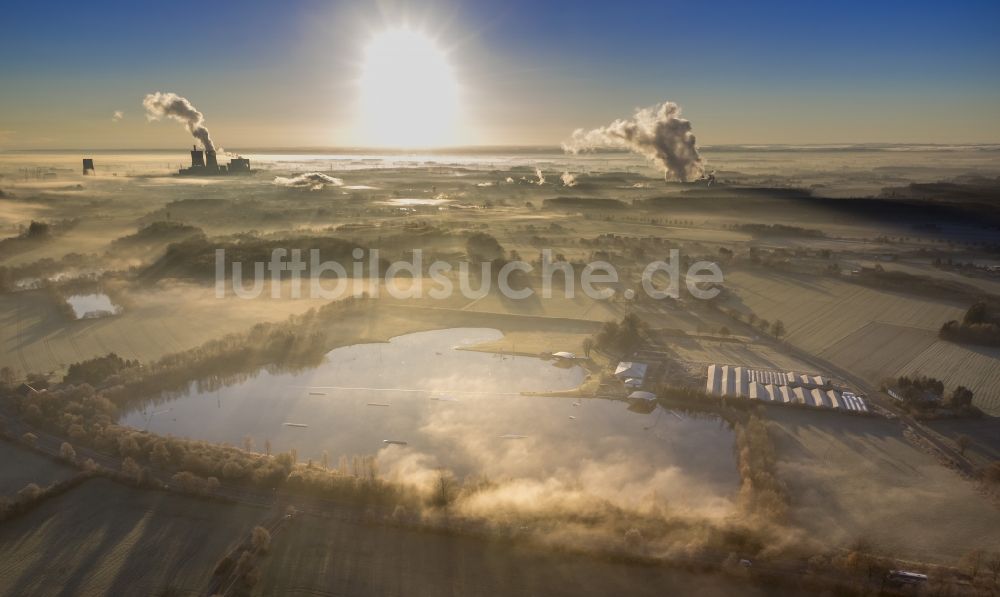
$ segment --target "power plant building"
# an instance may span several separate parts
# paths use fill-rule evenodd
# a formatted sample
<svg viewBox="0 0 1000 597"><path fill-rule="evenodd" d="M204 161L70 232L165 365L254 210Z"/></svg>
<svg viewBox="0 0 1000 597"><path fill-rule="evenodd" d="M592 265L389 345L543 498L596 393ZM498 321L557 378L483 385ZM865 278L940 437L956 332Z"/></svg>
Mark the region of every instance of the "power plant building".
<svg viewBox="0 0 1000 597"><path fill-rule="evenodd" d="M251 174L250 161L246 158L239 157L230 159L229 165L218 165L216 152L212 150L203 151L194 146L191 151L191 167L178 170L178 174L182 176L217 176L247 174Z"/></svg>

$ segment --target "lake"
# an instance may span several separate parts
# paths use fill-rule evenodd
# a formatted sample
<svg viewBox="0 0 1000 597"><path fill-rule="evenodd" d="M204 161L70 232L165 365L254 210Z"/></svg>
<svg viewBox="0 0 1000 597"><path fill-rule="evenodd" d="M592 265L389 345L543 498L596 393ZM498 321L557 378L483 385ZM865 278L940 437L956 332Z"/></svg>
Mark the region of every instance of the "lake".
<svg viewBox="0 0 1000 597"><path fill-rule="evenodd" d="M532 357L499 355L461 349L503 337L492 329L460 328L403 335L385 343L361 344L335 349L315 369L294 373L271 373L261 370L245 381L216 390L200 391L195 384L184 395L123 417L124 424L158 433L240 445L245 435L252 437L259 451L269 439L274 452L296 448L300 459L319 460L325 450L334 465L340 456L377 454L381 472L389 478L416 481L442 466L458 474L586 487L588 491L625 503L636 503L654 494L698 509L725 510L738 485L731 430L717 417L693 418L658 407L648 414L634 412L622 401L520 395L524 391L551 391L575 388L585 377L584 369Z"/></svg>

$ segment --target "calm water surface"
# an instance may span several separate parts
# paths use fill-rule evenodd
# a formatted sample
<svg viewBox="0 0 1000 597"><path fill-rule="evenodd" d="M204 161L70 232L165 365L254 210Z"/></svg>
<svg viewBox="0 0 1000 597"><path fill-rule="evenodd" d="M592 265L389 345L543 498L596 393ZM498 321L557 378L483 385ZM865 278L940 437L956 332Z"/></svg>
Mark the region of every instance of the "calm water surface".
<svg viewBox="0 0 1000 597"><path fill-rule="evenodd" d="M461 475L484 474L494 479L558 480L559 484L579 484L605 493L637 497L654 493L704 506L704 495L728 496L737 486L732 433L718 418L693 419L658 407L648 415L631 411L625 402L519 395L523 391L565 390L577 386L586 376L581 367L559 367L551 361L459 350L463 347L503 337L497 330L460 328L403 335L385 343L362 344L332 350L319 367L305 372L272 374L262 370L246 381L216 390L200 391L193 385L187 394L123 417L126 424L158 433L240 445L245 435L253 438L258 450L269 440L274 452L296 448L301 459L319 459L325 450L334 464L341 455L377 454L382 473L400 476L419 475L443 466ZM407 445L386 445L383 440L403 442Z"/></svg>

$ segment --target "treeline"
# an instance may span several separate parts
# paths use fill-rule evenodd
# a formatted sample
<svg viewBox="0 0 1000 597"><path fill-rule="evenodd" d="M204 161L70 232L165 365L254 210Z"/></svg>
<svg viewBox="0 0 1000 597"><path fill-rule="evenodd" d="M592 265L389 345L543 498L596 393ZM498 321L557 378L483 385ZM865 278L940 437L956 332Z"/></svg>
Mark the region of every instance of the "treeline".
<svg viewBox="0 0 1000 597"><path fill-rule="evenodd" d="M238 380L261 368L286 371L311 367L319 364L334 342L330 337L331 324L343 318L359 317L369 312L375 303L371 299L350 297L301 314L280 322L256 324L246 332L227 335L183 352L170 354L147 366L138 368L123 368L99 384L104 389L103 394L121 408L149 402L152 397L165 392L186 390L192 382L202 382L217 386L232 380Z"/></svg>
<svg viewBox="0 0 1000 597"><path fill-rule="evenodd" d="M995 347L1000 347L1000 314L995 301L980 300L973 304L966 312L961 322L954 320L949 321L942 325L939 335L942 339L958 343L964 343Z"/></svg>
<svg viewBox="0 0 1000 597"><path fill-rule="evenodd" d="M612 209L617 210L624 209L628 206L623 202L615 199L582 197L557 197L543 200L543 209Z"/></svg>
<svg viewBox="0 0 1000 597"><path fill-rule="evenodd" d="M175 242L195 237L202 238L206 235L201 228L180 222L168 221L155 221L139 229L136 233L115 239L111 244L112 248L121 248L138 245L147 245L168 242Z"/></svg>
<svg viewBox="0 0 1000 597"><path fill-rule="evenodd" d="M25 513L48 499L61 495L78 486L93 476L93 472L83 472L65 480L57 482L45 487L40 486L34 483L29 483L12 497L0 496L0 523Z"/></svg>
<svg viewBox="0 0 1000 597"><path fill-rule="evenodd" d="M844 277L845 280L882 290L887 290L910 295L916 295L953 300L977 300L984 294L980 289L970 284L928 276L917 275L897 270L886 270L880 263L871 268L862 268L857 274Z"/></svg>
<svg viewBox="0 0 1000 597"><path fill-rule="evenodd" d="M87 255L76 253L69 253L58 259L46 258L20 265L0 266L0 293L14 290L17 283L26 280L37 279L41 280L45 278L65 271L74 269L95 268L99 265L97 256L93 254Z"/></svg>
<svg viewBox="0 0 1000 597"><path fill-rule="evenodd" d="M250 237L227 241L209 241L202 237L191 238L169 245L163 256L144 270L141 276L150 278L169 277L210 278L216 275L216 250L225 249L226 274L231 273L231 263L241 263L243 280L254 277L254 263L270 263L274 249L283 249L288 251L283 258L287 263L293 250L299 250L302 262L309 264L312 250L319 250L320 261L334 261L343 265L348 275L352 277L354 258L352 253L355 248L364 249L364 273L370 274L368 250L355 242L338 238L322 236L302 236L282 239L265 239ZM390 262L381 257L378 264L379 271L384 271Z"/></svg>
<svg viewBox="0 0 1000 597"><path fill-rule="evenodd" d="M954 410L957 414L972 415L980 415L980 411L972 405L974 394L970 389L960 385L954 388L946 397L944 381L931 377L919 375L914 377L902 376L893 381L895 397L900 400L908 410L925 412L937 410L942 407Z"/></svg>
<svg viewBox="0 0 1000 597"><path fill-rule="evenodd" d="M729 229L749 233L755 236L772 236L789 237L812 238L822 238L826 235L820 230L780 224L741 223L731 225Z"/></svg>
<svg viewBox="0 0 1000 597"><path fill-rule="evenodd" d="M251 444L240 448L208 442L161 436L116 424L122 411L150 402L160 393L187 387L193 380L218 379L267 366L310 366L318 363L331 345L324 331L334 319L358 316L372 304L368 299L346 299L274 324L258 324L247 333L230 335L185 352L167 356L145 368L112 354L71 365L64 384L25 396L9 395L20 415L28 422L105 454L123 458L122 472L141 486L157 471L166 471L181 488L195 492L212 492L219 480L270 489L287 481L294 487L317 494L362 497L367 500L398 497L400 489L379 480L373 461L343 459L338 470L312 464L300 465L295 450L271 455L270 444L266 442L263 453L253 452Z"/></svg>
<svg viewBox="0 0 1000 597"><path fill-rule="evenodd" d="M0 240L0 255L11 255L15 253L25 251L36 245L49 239L55 235L71 228L77 224L79 220L66 220L54 223L50 223L32 220L29 225L21 230L18 235Z"/></svg>
<svg viewBox="0 0 1000 597"><path fill-rule="evenodd" d="M750 514L779 523L786 518L789 505L789 500L785 486L777 477L775 451L767 427L767 423L755 415L751 416L735 425L736 436L735 447L737 454L737 462L741 479L738 501L741 507Z"/></svg>
<svg viewBox="0 0 1000 597"><path fill-rule="evenodd" d="M114 353L101 357L97 357L70 365L62 383L71 384L82 384L99 385L112 376L117 375L124 369L139 366L139 360L125 360Z"/></svg>

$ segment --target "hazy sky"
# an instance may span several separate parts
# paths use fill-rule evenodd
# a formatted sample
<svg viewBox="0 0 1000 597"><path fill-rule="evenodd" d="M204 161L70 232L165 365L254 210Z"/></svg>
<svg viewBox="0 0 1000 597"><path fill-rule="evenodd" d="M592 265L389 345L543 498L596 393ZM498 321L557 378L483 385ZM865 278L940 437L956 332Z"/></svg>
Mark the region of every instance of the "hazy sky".
<svg viewBox="0 0 1000 597"><path fill-rule="evenodd" d="M366 45L382 30L404 26L437 40L458 83L461 121L451 141L458 144L507 145L558 144L576 128L600 126L637 108L669 99L681 105L702 145L737 143L1000 142L1000 2L765 2L617 2L496 0L489 2L111 2L6 4L0 24L0 148L177 148L191 140L180 124L146 122L141 103L145 94L161 90L186 96L203 114L215 140L224 147L346 147L373 143L356 125L364 108L386 111L394 127L411 118L428 128L439 115L411 114L408 107L436 92L416 83L393 99L359 106Z"/></svg>

